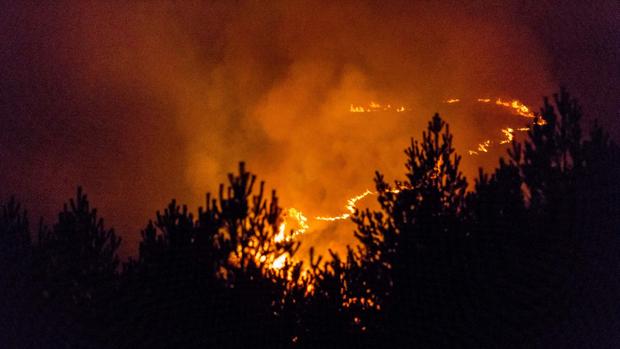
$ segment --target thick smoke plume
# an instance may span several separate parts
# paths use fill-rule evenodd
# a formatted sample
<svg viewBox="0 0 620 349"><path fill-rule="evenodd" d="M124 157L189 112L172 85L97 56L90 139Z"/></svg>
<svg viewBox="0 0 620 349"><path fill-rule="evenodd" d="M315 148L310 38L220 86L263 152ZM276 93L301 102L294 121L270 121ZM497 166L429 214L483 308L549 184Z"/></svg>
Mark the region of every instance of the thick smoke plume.
<svg viewBox="0 0 620 349"><path fill-rule="evenodd" d="M524 125L524 121L504 110L473 104L445 105L448 98L517 98L529 105L538 105L540 96L551 92L560 81L550 75L552 59L548 48L522 14L534 8L519 3L498 5L495 0L462 7L448 2L393 3L352 1L343 3L236 1L201 3L104 2L90 3L80 1L44 6L16 5L5 14L2 74L3 112L8 119L1 134L2 159L13 165L4 178L3 196L9 192L24 193L26 203L48 217L80 182L105 217L122 232L126 252L134 250L140 226L172 197L195 207L203 204L205 191L214 191L241 159L271 187L277 188L283 207L297 207L308 216L340 214L348 198L372 186L373 171L380 168L390 179L404 172L404 150L412 136L418 137L435 110L450 122L467 176L471 178L478 166L495 165L497 157L467 157L467 149L487 138L501 138L500 127ZM309 233L307 243L334 248L351 241L351 228L344 230L324 222L321 233ZM349 106L371 101L407 106L409 113L349 113Z"/></svg>

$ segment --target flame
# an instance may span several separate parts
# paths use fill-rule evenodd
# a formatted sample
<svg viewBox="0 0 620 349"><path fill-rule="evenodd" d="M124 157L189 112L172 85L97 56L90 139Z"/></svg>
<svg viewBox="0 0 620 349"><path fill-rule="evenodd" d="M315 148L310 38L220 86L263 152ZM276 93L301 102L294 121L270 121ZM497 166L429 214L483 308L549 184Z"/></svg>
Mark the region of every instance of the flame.
<svg viewBox="0 0 620 349"><path fill-rule="evenodd" d="M289 241L299 235L304 233L309 229L308 220L301 210L294 208L288 208L284 214L281 222L278 227L278 231L273 240L277 243L280 243L284 241ZM277 270L281 269L289 258L287 254L283 254L278 257L270 264L269 268L272 269ZM287 236L287 227L291 225L293 229L289 229ZM262 256L262 262L266 261L266 256Z"/></svg>
<svg viewBox="0 0 620 349"><path fill-rule="evenodd" d="M537 117L536 120L536 124L540 126L545 125L548 123L541 117Z"/></svg>
<svg viewBox="0 0 620 349"><path fill-rule="evenodd" d="M283 219L278 228L278 232L274 238L275 242L289 241L298 235L303 234L309 229L308 220L306 216L299 210L295 208L288 208L285 213ZM287 225L292 223L296 223L294 224L295 229L290 230L287 237Z"/></svg>
<svg viewBox="0 0 620 349"><path fill-rule="evenodd" d="M278 232L274 238L274 241L278 243L284 241L285 239L286 222L282 222L279 226Z"/></svg>
<svg viewBox="0 0 620 349"><path fill-rule="evenodd" d="M495 100L495 105L503 106L511 109L511 110L519 115L529 118L534 118L535 114L531 112L529 108L524 104L518 100L514 99L509 101L502 100L500 97ZM489 98L479 98L475 101L482 103L490 103L492 100Z"/></svg>
<svg viewBox="0 0 620 349"><path fill-rule="evenodd" d="M362 113L366 111L362 106L354 106L352 103L350 106L350 112L357 113Z"/></svg>
<svg viewBox="0 0 620 349"><path fill-rule="evenodd" d="M491 143L491 141L489 140L487 140L482 143L478 144L478 149L476 150L483 152L488 152L488 149Z"/></svg>
<svg viewBox="0 0 620 349"><path fill-rule="evenodd" d="M404 106L400 106L395 108L390 104L385 105L372 101L368 105L364 106L362 105L358 105L350 104L349 111L353 113L367 113L372 112L391 111L395 111L398 113L408 111L410 110Z"/></svg>
<svg viewBox="0 0 620 349"><path fill-rule="evenodd" d="M494 100L495 105L496 105L508 108L514 113L523 117L535 119L535 123L539 125L544 125L545 121L541 118L536 116L527 106L518 100L514 99L510 100L505 100L498 98ZM500 130L504 136L504 139L500 140L498 144L506 144L511 142L514 138L514 134L515 128L507 127ZM478 155L482 152L487 152L491 144L490 139L482 143L479 143L476 150L468 149L468 155ZM489 98L478 98L475 102L484 103L491 103L493 100ZM445 101L450 104L460 102L460 99L456 98L452 98ZM515 129L518 131L526 131L530 129L527 127L523 127Z"/></svg>
<svg viewBox="0 0 620 349"><path fill-rule="evenodd" d="M325 221L331 221L344 220L349 218L355 211L356 206L357 202L361 200L367 196L373 194L373 192L367 189L364 193L353 197L348 200L344 208L348 211L338 216L328 217L319 216L315 217L316 220Z"/></svg>
<svg viewBox="0 0 620 349"><path fill-rule="evenodd" d="M510 108L519 115L529 118L535 118L535 114L530 111L529 108L519 101L517 100L508 101L504 101L499 98L494 102L498 105Z"/></svg>
<svg viewBox="0 0 620 349"><path fill-rule="evenodd" d="M294 208L290 208L288 211L290 217L296 220L297 224L298 224L298 228L295 232L298 234L302 234L306 232L307 231L309 227L307 223L307 218L301 211Z"/></svg>
<svg viewBox="0 0 620 349"><path fill-rule="evenodd" d="M304 234L311 229L308 219L298 208L287 208L274 238L274 242L290 241L299 235ZM545 125L544 120L532 113L528 107L518 100L504 100L500 98L493 100L489 98L479 98L474 101L481 103L489 103L508 108L517 115L528 118L534 118L537 125ZM348 199L344 207L346 211L336 216L315 216L314 220L331 222L349 219L355 212L358 202L368 196L378 194L366 188L364 192ZM353 113L365 113L387 111L400 113L411 110L404 106L394 107L390 104L384 105L374 101L372 101L366 105L358 105L350 104L349 111ZM284 254L277 257L255 256L262 262L272 259L269 268L275 270L279 270L283 268L290 256ZM504 138L497 143L502 144L510 143L514 138L514 131L529 131L529 127L514 128L506 127L500 130ZM488 152L493 142L488 139L477 145L476 150L468 150L468 155L477 155ZM439 177L443 160L440 158L435 165L433 178ZM350 299L351 303L359 302L371 306L376 305L369 299ZM451 104L462 102L460 98L449 98L444 103ZM389 190L393 193L399 193L401 188ZM309 285L308 292L313 291Z"/></svg>
<svg viewBox="0 0 620 349"><path fill-rule="evenodd" d="M517 115L530 119L534 119L534 123L538 125L546 125L545 120L535 114L523 103L516 99L505 100L501 98L497 98L494 100L490 98L477 98L475 101L479 103L489 103L494 102L495 105L507 108ZM368 190L363 194L350 199L345 207L348 212L346 212L338 216L328 217L316 217L317 220L330 221L344 220L349 218L354 211L356 202L362 198L373 193ZM515 130L521 132L530 130L530 127L521 127L517 128L507 127L500 130L504 137L497 142L500 144L507 144L513 141ZM371 101L368 107L358 106L351 105L350 112L367 112L383 110L391 110L391 105L388 104L387 107L382 107L381 104ZM492 144L492 140L488 139L483 142L478 144L475 150L471 149L467 150L469 155L480 155L480 153L487 153ZM444 103L452 104L461 102L461 98L448 98ZM406 110L403 106L395 109L396 112L401 112ZM436 177L439 173L440 163L436 164Z"/></svg>
<svg viewBox="0 0 620 349"><path fill-rule="evenodd" d="M435 164L433 171L433 172L430 177L432 178L430 179L435 179L439 177L441 174L441 167L443 163L443 158L441 157L439 157Z"/></svg>
<svg viewBox="0 0 620 349"><path fill-rule="evenodd" d="M307 217L299 210L295 208L288 208L285 213L282 221L278 227L278 231L274 238L274 242L278 243L284 241L288 241L299 235L306 233L310 228ZM335 221L348 219L355 211L357 203L368 195L377 194L367 189L366 191L347 200L345 207L346 212L338 216L329 217L325 216L318 216L313 219L319 221ZM287 254L283 254L275 259L270 265L269 268L274 270L278 270L283 268L289 258ZM287 228L291 223L295 223L295 229L291 229L287 236ZM266 260L266 256L257 255L256 258L263 262ZM401 190L395 189L394 192L397 193Z"/></svg>
<svg viewBox="0 0 620 349"><path fill-rule="evenodd" d="M287 258L287 254L283 254L274 260L270 266L271 269L278 270L283 268L286 263Z"/></svg>
<svg viewBox="0 0 620 349"><path fill-rule="evenodd" d="M501 141L500 140L500 144L504 144L509 143L513 140L514 136L513 132L515 130L509 127L501 130L502 132L506 137L507 138Z"/></svg>

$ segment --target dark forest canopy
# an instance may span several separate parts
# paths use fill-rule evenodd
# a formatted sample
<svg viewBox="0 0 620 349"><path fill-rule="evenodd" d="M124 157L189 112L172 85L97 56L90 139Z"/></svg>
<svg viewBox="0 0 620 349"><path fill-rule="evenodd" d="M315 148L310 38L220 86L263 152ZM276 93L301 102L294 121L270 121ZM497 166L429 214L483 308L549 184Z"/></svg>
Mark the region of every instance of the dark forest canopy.
<svg viewBox="0 0 620 349"><path fill-rule="evenodd" d="M620 343L620 229L620 150L600 126L588 131L581 129L582 111L576 100L563 90L545 101L524 142L513 141L507 155L490 174L482 170L469 187L459 168L461 158L455 151L449 126L435 114L420 138L415 138L405 152L405 176L390 182L378 171L375 178L378 208L358 211L352 216L358 245L348 249L347 255L313 256L306 265L288 257L280 268L272 268L273 262L283 256L294 256L300 245L292 240L276 240L282 213L275 191L271 193L242 164L195 215L174 200L144 226L137 255L124 263L119 262L120 237L105 224L80 187L51 226L32 227L25 210L14 198L3 202L0 216L0 342L5 347L279 347L617 347Z"/></svg>

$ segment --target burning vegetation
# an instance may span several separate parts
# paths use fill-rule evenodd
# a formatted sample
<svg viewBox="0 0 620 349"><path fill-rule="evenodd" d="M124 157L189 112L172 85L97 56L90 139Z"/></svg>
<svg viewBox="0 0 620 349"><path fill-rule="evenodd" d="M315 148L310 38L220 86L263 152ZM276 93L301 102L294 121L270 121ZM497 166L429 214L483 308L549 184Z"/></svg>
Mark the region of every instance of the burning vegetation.
<svg viewBox="0 0 620 349"><path fill-rule="evenodd" d="M531 121L522 141L514 138L515 127L502 130L510 150L491 174L481 169L471 188L459 169L461 158L454 148L449 127L437 114L405 151L405 178L390 183L377 171L374 188L348 199L341 214L309 218L295 208L282 209L275 191L268 194L263 184L241 164L214 196L209 195L196 215L174 200L142 230L138 255L119 266L118 249L122 241L108 228L82 191L66 205L52 228L41 224L34 242L25 212L14 199L3 205L0 218L0 256L2 264L3 321L14 332L2 341L16 347L55 347L87 344L91 347L143 346L234 347L254 345L318 347L328 345L378 347L445 346L492 347L506 343L538 343L555 346L586 344L601 337L607 343L617 343L610 329L616 327L618 299L618 268L620 189L618 183L620 150L598 126L584 139L580 127L581 109L564 90L535 115L519 102L496 102ZM307 259L297 259L299 236L312 231L311 222L353 222L357 244L348 247L345 254L316 255L312 248ZM377 208L359 209L360 200L376 199ZM485 140L477 149L482 152L492 144Z"/></svg>
<svg viewBox="0 0 620 349"><path fill-rule="evenodd" d="M290 240L309 231L312 231L308 218L299 210L295 208L290 208L286 210L279 228L279 233L275 236L276 241ZM358 202L370 195L377 195L377 192L366 189L364 192L348 199L345 206L345 212L334 216L316 216L309 219L313 221L335 222L349 220L356 212ZM478 144L475 150L467 150L468 155L477 155L488 152L490 147L494 144L509 144L514 140L514 131L525 132L530 131L530 127L508 127L500 129L504 138L496 141L488 139ZM382 112L387 113L394 112L398 113L405 112L412 112L410 108L403 106L394 107L390 104L382 104L372 101L366 105L357 105L351 104L349 110L352 113L373 113ZM541 120L528 107L518 100L504 100L499 97L493 100L495 105L506 108L514 114L527 119ZM278 269L281 268L286 257L282 256L273 266ZM461 99L457 98L452 98L445 101L445 103L450 104L461 103ZM491 103L492 99L486 98L478 98L473 102L482 103ZM441 165L441 159L438 160L437 167ZM401 189L395 189L396 193Z"/></svg>

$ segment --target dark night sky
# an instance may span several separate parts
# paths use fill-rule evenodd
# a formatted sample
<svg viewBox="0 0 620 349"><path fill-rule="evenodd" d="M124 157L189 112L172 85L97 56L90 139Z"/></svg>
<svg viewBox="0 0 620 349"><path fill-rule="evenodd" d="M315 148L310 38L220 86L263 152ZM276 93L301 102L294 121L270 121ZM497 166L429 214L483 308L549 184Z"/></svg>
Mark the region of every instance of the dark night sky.
<svg viewBox="0 0 620 349"><path fill-rule="evenodd" d="M384 131L370 134L376 125L347 124L349 116L332 110L338 106L374 98L407 103L426 117L439 108L436 103L448 97L509 96L539 107L542 95L551 93L562 84L580 99L586 114L586 127L597 117L617 141L620 137L620 5L619 1L571 2L539 1L476 1L464 7L453 3L360 1L318 6L312 2L224 2L215 4L147 2L110 2L60 1L46 4L19 2L4 2L0 12L0 197L16 194L36 216L45 215L48 222L78 184L83 184L96 205L125 238L129 252L134 249L140 227L173 196L195 205L241 159L283 191L284 200L299 202L331 202L357 191L341 189L343 184L323 183L320 174L336 169L351 182L361 171L365 181L370 181L374 167L395 164L402 168L402 151L394 152L393 158L364 163L369 152L376 151L375 159L383 159L382 150L403 149L402 139L418 134L421 123L411 123L404 132L397 121L384 121ZM464 142L482 137L470 124ZM335 154L331 160L316 160L320 154ZM324 203L322 207L332 210L341 204ZM347 137L354 130L365 136ZM310 143L317 148L305 152ZM374 146L360 149L360 143Z"/></svg>

